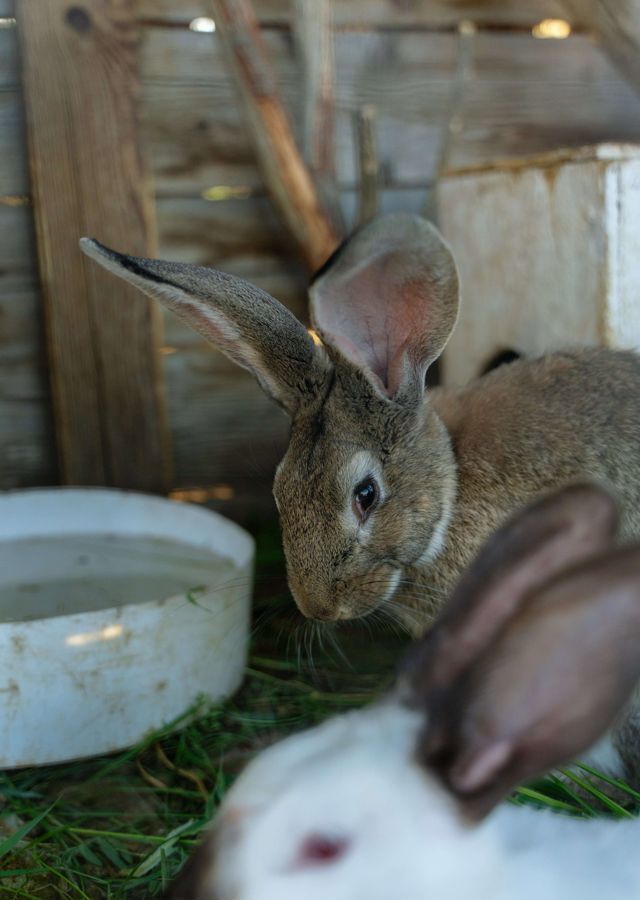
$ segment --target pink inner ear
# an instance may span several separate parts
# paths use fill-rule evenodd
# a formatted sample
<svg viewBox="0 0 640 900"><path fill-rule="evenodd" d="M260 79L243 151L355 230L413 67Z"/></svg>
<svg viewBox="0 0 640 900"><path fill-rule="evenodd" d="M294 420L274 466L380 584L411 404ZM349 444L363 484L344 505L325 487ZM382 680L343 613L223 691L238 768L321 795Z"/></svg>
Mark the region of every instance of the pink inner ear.
<svg viewBox="0 0 640 900"><path fill-rule="evenodd" d="M365 264L358 270L332 284L330 295L319 297L316 307L316 317L323 332L330 341L357 365L364 366L372 373L388 395L395 395L412 370L426 369L429 360L424 358L425 337L429 322L429 287L424 275L420 278L408 260L406 253L392 252Z"/></svg>

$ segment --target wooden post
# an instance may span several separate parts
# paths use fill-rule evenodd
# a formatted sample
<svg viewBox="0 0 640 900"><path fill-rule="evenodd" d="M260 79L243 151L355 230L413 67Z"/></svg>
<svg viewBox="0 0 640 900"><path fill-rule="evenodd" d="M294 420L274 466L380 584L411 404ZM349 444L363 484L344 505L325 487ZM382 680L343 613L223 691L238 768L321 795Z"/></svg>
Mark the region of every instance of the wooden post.
<svg viewBox="0 0 640 900"><path fill-rule="evenodd" d="M335 69L332 0L292 0L292 26L302 73L302 144L303 154L320 195L322 204L340 234L344 233L345 227L340 202L340 193L337 179L335 153Z"/></svg>
<svg viewBox="0 0 640 900"><path fill-rule="evenodd" d="M357 225L362 226L376 216L378 209L379 169L375 129L376 119L376 108L370 104L366 104L355 112L354 122L355 142L357 153L359 180L359 205L357 217Z"/></svg>
<svg viewBox="0 0 640 900"><path fill-rule="evenodd" d="M168 488L168 441L158 352L161 330L159 309L134 289L116 281L85 258L78 248L79 236L90 235L130 253L152 256L155 248L151 186L141 158L136 125L138 33L131 0L84 0L77 6L67 0L20 0L16 8L21 45L32 187L59 461L63 483L82 485L102 485L161 492Z"/></svg>

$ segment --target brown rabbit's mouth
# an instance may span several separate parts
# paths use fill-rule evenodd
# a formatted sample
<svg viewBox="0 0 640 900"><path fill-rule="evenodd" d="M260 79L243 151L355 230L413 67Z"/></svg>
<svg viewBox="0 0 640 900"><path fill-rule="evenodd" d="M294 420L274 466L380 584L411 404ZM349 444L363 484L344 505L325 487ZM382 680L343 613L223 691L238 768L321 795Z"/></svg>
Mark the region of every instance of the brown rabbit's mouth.
<svg viewBox="0 0 640 900"><path fill-rule="evenodd" d="M319 591L311 593L306 590L304 585L300 585L294 574L289 577L290 586L297 606L305 617L318 621L333 621L348 620L368 616L381 607L393 602L393 597L401 580L401 569L397 563L385 562L363 572L355 573L347 579L337 579Z"/></svg>
<svg viewBox="0 0 640 900"><path fill-rule="evenodd" d="M344 620L369 616L392 601L401 580L402 571L396 563L386 562L362 575L352 578L341 590L336 592L336 618Z"/></svg>

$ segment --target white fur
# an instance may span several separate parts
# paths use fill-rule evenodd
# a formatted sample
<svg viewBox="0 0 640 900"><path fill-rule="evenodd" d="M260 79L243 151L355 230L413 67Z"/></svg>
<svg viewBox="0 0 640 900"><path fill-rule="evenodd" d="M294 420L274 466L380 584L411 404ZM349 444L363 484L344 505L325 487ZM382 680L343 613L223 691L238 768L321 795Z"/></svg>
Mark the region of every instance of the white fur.
<svg viewBox="0 0 640 900"><path fill-rule="evenodd" d="M453 513L453 498L445 498L443 502L443 509L442 514L434 528L430 540L422 554L417 561L417 564L426 565L435 559L440 553L444 546L448 529Z"/></svg>
<svg viewBox="0 0 640 900"><path fill-rule="evenodd" d="M258 756L232 789L223 806L220 828L226 820L235 823L208 877L218 900L496 900L625 900L640 895L640 822L586 821L504 804L479 826L471 826L462 818L452 797L412 759L415 743L423 718L389 700L356 713L330 720L318 728L286 740ZM312 834L345 839L348 848L340 859L326 863L296 864L301 843Z"/></svg>
<svg viewBox="0 0 640 900"><path fill-rule="evenodd" d="M401 569L394 569L391 574L389 584L381 602L381 606L383 604L392 598L399 584L401 576Z"/></svg>
<svg viewBox="0 0 640 900"><path fill-rule="evenodd" d="M611 733L607 733L595 744L581 758L584 763L601 772L618 778L624 770L624 766L619 753L613 744Z"/></svg>

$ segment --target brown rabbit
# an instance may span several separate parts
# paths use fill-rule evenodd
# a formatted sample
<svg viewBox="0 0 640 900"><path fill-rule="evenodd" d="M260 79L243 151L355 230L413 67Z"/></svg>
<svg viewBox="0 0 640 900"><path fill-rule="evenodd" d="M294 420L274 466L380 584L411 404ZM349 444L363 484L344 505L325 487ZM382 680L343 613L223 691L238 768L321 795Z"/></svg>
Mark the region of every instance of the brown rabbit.
<svg viewBox="0 0 640 900"><path fill-rule="evenodd" d="M622 538L640 534L640 359L631 352L575 350L503 366L460 390L424 389L427 370L443 351L456 321L459 301L458 276L450 250L432 224L412 215L396 214L378 219L360 230L324 265L311 286L312 317L325 345L317 347L301 323L271 296L241 279L199 266L127 257L83 238L82 250L112 271L164 303L253 375L292 418L290 445L276 473L274 493L280 513L291 591L303 614L319 620L350 619L380 609L419 634L484 539L514 510L551 489L585 478L612 485L622 505ZM468 285L469 302L473 302L473 285Z"/></svg>

